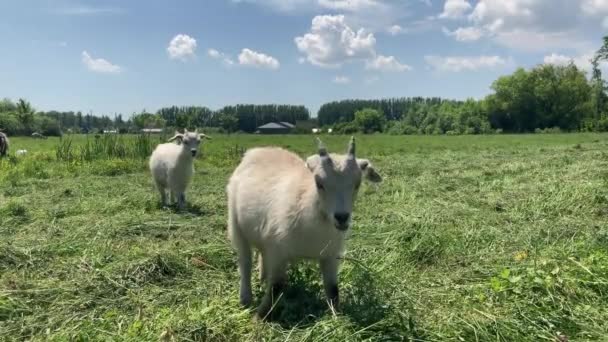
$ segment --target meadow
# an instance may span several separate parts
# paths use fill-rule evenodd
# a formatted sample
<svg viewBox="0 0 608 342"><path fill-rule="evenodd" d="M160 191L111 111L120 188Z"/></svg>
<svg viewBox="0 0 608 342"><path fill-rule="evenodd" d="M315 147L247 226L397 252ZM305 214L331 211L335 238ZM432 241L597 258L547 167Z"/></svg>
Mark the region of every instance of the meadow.
<svg viewBox="0 0 608 342"><path fill-rule="evenodd" d="M406 136L358 135L358 156L370 158L385 181L378 186L363 185L356 206L354 224L340 275L342 310L336 316L326 307L318 267L308 262L295 265L289 273L289 287L281 301L278 320L268 323L252 322L252 313L239 306L236 256L226 238L226 182L245 148L263 145L280 145L305 156L316 152L312 136L214 135L196 161L196 175L187 196L189 204L185 212L160 207L147 167L145 152L162 138L143 141L138 137L103 138L124 140L97 146L92 135L48 139L12 138L11 150L28 149L26 156L0 159L0 339L7 341L109 341L595 341L608 339L608 134L539 134L529 135L447 136ZM330 152L345 152L348 136L322 136ZM254 280L258 300L262 296L256 274Z"/></svg>

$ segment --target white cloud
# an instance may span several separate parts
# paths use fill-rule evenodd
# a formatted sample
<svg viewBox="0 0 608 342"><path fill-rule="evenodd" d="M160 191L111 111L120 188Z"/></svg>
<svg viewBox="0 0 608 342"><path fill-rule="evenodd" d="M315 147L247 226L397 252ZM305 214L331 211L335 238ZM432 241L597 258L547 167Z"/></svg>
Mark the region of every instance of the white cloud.
<svg viewBox="0 0 608 342"><path fill-rule="evenodd" d="M436 71L458 72L465 71L474 71L482 69L490 69L506 65L508 61L498 56L477 56L473 57L453 56L448 56L444 57L440 56L425 56L425 60L429 66L433 68Z"/></svg>
<svg viewBox="0 0 608 342"><path fill-rule="evenodd" d="M594 52L590 51L590 52L573 57L555 53L545 56L543 62L545 64L550 64L562 66L565 66L572 62L580 69L585 71L589 74L592 70L592 66L591 61L594 56ZM608 62L601 62L600 67L603 72L608 69Z"/></svg>
<svg viewBox="0 0 608 342"><path fill-rule="evenodd" d="M476 27L470 26L472 27L461 27L453 31L449 31L445 26L442 30L448 36L454 37L457 41L464 42L470 42L479 40L483 35L483 31Z"/></svg>
<svg viewBox="0 0 608 342"><path fill-rule="evenodd" d="M577 50L585 50L589 47L587 42L578 37L572 32L541 32L530 30L516 29L509 31L502 31L493 36L494 41L502 45L510 48L528 52L541 52L549 50L560 49L565 47Z"/></svg>
<svg viewBox="0 0 608 342"><path fill-rule="evenodd" d="M581 6L581 7L585 14L592 16L600 15L604 15L608 14L608 0L583 0Z"/></svg>
<svg viewBox="0 0 608 342"><path fill-rule="evenodd" d="M449 19L454 19L463 18L467 12L471 10L472 8L471 4L465 0L446 0L443 11L439 16L440 18Z"/></svg>
<svg viewBox="0 0 608 342"><path fill-rule="evenodd" d="M91 56L87 51L83 51L81 57L82 55L82 63L91 71L101 73L120 73L124 70L120 66L112 64L112 63L102 58L98 58L96 59Z"/></svg>
<svg viewBox="0 0 608 342"><path fill-rule="evenodd" d="M217 59L221 57L221 53L217 50L213 49L209 49L208 51L208 55L212 58Z"/></svg>
<svg viewBox="0 0 608 342"><path fill-rule="evenodd" d="M333 80L334 83L339 84L349 84L351 79L345 76L336 76Z"/></svg>
<svg viewBox="0 0 608 342"><path fill-rule="evenodd" d="M584 44L581 33L576 31L581 27L581 1L565 0L484 0L478 2L468 18L478 28L483 30L486 35L498 43L510 48L532 51L541 51L561 46L579 47Z"/></svg>
<svg viewBox="0 0 608 342"><path fill-rule="evenodd" d="M274 70L279 69L280 65L279 61L273 57L265 54L261 53L245 48L238 57L239 64L245 66L250 66L258 68L269 69Z"/></svg>
<svg viewBox="0 0 608 342"><path fill-rule="evenodd" d="M234 62L231 57L215 49L212 48L207 51L208 56L214 59L221 60L224 65L228 67L233 66Z"/></svg>
<svg viewBox="0 0 608 342"><path fill-rule="evenodd" d="M366 62L366 69L370 70L374 70L386 72L402 72L407 71L413 69L408 65L402 64L393 56L384 56L380 55L372 60Z"/></svg>
<svg viewBox="0 0 608 342"><path fill-rule="evenodd" d="M249 3L265 7L278 12L299 13L306 15L315 15L319 14L332 15L344 15L347 23L351 25L364 27L375 32L385 31L388 26L407 18L411 19L412 9L412 0L298 0L228 0L237 3ZM430 0L418 0L423 2L427 2Z"/></svg>
<svg viewBox="0 0 608 342"><path fill-rule="evenodd" d="M399 25L394 25L390 27L387 30L390 34L394 36L400 34L400 33L404 33L406 31Z"/></svg>
<svg viewBox="0 0 608 342"><path fill-rule="evenodd" d="M321 7L332 10L345 11L357 11L366 10L373 7L380 6L380 2L375 0L318 0L318 3Z"/></svg>
<svg viewBox="0 0 608 342"><path fill-rule="evenodd" d="M300 37L296 37L294 40L299 51L305 54L308 62L314 65L325 67L337 67L348 61L372 58L375 54L375 48L376 40L373 34L361 29L355 32L346 22L343 15L325 15L313 17L311 31Z"/></svg>
<svg viewBox="0 0 608 342"><path fill-rule="evenodd" d="M185 34L177 34L171 41L167 49L170 58L185 61L191 57L196 57L195 52L197 47L197 43L195 39Z"/></svg>

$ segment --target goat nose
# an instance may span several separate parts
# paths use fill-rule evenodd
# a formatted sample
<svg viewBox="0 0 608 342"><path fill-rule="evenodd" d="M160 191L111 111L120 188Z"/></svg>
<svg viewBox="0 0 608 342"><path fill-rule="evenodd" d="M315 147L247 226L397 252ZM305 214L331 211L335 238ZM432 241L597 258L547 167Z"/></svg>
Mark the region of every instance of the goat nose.
<svg viewBox="0 0 608 342"><path fill-rule="evenodd" d="M336 220L339 224L345 224L348 220L350 216L350 214L346 213L335 213L334 216Z"/></svg>

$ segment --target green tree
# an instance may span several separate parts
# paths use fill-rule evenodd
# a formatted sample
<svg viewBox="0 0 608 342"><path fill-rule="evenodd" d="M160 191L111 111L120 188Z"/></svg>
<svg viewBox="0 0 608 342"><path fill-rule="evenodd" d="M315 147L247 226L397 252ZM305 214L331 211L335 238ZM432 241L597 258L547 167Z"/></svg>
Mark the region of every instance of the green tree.
<svg viewBox="0 0 608 342"><path fill-rule="evenodd" d="M239 122L237 117L232 114L228 114L222 113L218 115L218 119L220 127L226 132L231 133L237 131Z"/></svg>
<svg viewBox="0 0 608 342"><path fill-rule="evenodd" d="M29 102L23 99L19 99L16 105L15 111L20 122L23 127L25 134L31 134L33 131L34 117L35 111Z"/></svg>
<svg viewBox="0 0 608 342"><path fill-rule="evenodd" d="M382 132L385 121L384 115L380 111L370 108L366 108L368 109L363 109L356 112L355 115L354 123L359 129L365 133Z"/></svg>

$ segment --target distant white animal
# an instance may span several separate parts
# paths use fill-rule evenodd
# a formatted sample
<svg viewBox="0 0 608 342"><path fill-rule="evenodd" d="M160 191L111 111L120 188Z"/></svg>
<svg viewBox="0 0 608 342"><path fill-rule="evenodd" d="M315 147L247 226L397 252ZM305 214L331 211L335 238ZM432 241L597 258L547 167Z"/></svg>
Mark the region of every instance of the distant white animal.
<svg viewBox="0 0 608 342"><path fill-rule="evenodd" d="M46 139L48 138L40 133L36 132L32 133L32 135L33 138L42 139Z"/></svg>
<svg viewBox="0 0 608 342"><path fill-rule="evenodd" d="M16 156L22 156L26 154L27 152L27 150L23 149L19 149L21 150L17 150L15 153Z"/></svg>
<svg viewBox="0 0 608 342"><path fill-rule="evenodd" d="M329 127L328 132L330 135L333 131L333 129L331 128L330 129Z"/></svg>
<svg viewBox="0 0 608 342"><path fill-rule="evenodd" d="M313 134L316 134L320 133L321 130L318 128L313 128L312 131Z"/></svg>
<svg viewBox="0 0 608 342"><path fill-rule="evenodd" d="M169 141L177 141L179 144L171 143L166 143L158 145L151 155L149 166L154 180L161 197L161 202L163 206L167 205L167 191L169 191L173 203L177 197L178 208L183 209L185 204L185 192L190 182L194 172L193 161L197 154L202 139L212 139L204 134L199 134L197 129L194 133L186 131L182 134L178 132Z"/></svg>
<svg viewBox="0 0 608 342"><path fill-rule="evenodd" d="M2 132L0 132L0 157L3 157L7 155L9 148L9 140L6 134Z"/></svg>
<svg viewBox="0 0 608 342"><path fill-rule="evenodd" d="M299 259L319 260L326 295L332 306L337 307L339 302L338 279L339 259L343 252L345 237L351 222L354 203L362 178L375 182L381 182L381 178L368 160L355 158L355 141L352 137L346 155L329 155L319 139L318 154L308 157L305 162L297 155L281 148L268 147L252 149L246 152L241 162L232 175L227 186L228 202L228 235L238 255L238 265L240 276L240 303L248 307L252 301L251 279L252 257L252 246L260 252L260 277L268 283L265 295L257 309L257 318L263 318L268 315L285 283L288 264Z"/></svg>

